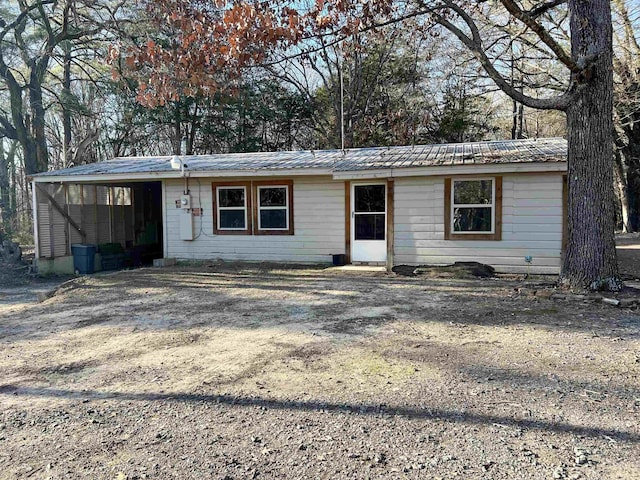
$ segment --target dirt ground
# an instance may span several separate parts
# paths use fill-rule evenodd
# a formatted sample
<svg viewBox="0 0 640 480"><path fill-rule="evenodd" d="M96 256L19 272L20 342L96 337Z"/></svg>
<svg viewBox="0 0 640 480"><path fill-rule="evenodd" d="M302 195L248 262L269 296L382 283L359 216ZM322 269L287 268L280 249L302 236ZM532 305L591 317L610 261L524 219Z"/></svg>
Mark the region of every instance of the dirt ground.
<svg viewBox="0 0 640 480"><path fill-rule="evenodd" d="M617 249L617 255L620 273L624 280L640 281L640 233L632 233L628 234L618 235L616 239Z"/></svg>
<svg viewBox="0 0 640 480"><path fill-rule="evenodd" d="M33 303L40 297L70 278L54 276L43 278L28 274L29 267L25 264L11 264L0 261L0 316L6 311L11 310L17 307ZM2 324L2 317L0 317L0 327Z"/></svg>
<svg viewBox="0 0 640 480"><path fill-rule="evenodd" d="M640 478L640 312L577 300L553 300L548 279L439 279L378 273L335 273L311 268L295 269L264 265L212 264L98 274L67 283L51 298L38 304L26 299L2 303L0 314L0 478L182 479L189 478L243 479L247 478L634 479Z"/></svg>

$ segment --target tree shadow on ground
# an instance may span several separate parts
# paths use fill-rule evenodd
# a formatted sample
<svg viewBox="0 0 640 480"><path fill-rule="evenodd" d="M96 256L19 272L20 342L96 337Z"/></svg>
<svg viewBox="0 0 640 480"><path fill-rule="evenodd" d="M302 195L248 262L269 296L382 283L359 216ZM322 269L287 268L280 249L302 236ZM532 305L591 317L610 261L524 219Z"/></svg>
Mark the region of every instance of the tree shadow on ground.
<svg viewBox="0 0 640 480"><path fill-rule="evenodd" d="M338 403L319 401L284 400L224 394L166 393L135 393L119 392L79 391L68 389L51 389L13 386L9 384L0 386L0 394L29 397L60 398L73 399L157 402L175 402L205 404L215 403L230 406L253 406L277 410L317 412L330 412L361 415L393 415L412 419L437 420L467 424L518 428L569 434L594 438L603 437L635 444L640 442L640 435L632 431L616 429L588 427L564 422L555 422L539 419L518 419L507 416L468 412L461 412L438 408L402 406L378 405L367 403Z"/></svg>
<svg viewBox="0 0 640 480"><path fill-rule="evenodd" d="M505 388L544 394L550 393L560 396L580 394L584 399L599 402L609 396L621 402L627 401L631 402L640 397L640 388L632 383L634 379L628 378L628 384L607 381L595 380L588 369L578 370L580 378L571 378L577 371L567 371L562 368L557 371L552 367L542 367L534 362L521 363L517 366L505 361L496 360L489 348L482 350L470 350L461 345L443 344L439 342L422 341L417 345L414 339L399 343L392 348L387 348L381 351L381 356L389 362L409 362L420 367L434 368L438 370L446 370L463 382L475 382L479 387L486 388L497 385ZM594 360L585 360L585 362L592 361L591 369L603 368ZM497 348L499 341L488 345L492 348Z"/></svg>

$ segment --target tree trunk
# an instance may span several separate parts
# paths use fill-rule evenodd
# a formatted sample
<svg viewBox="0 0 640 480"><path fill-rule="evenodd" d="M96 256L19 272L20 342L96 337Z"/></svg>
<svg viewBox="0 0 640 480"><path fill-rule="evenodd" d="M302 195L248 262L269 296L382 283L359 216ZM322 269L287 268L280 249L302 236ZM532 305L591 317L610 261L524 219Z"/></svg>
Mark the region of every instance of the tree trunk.
<svg viewBox="0 0 640 480"><path fill-rule="evenodd" d="M613 85L612 62L612 27L609 0L595 0L587 2L580 0L569 0L572 55L578 65L591 65L586 71L573 77L576 86L574 99L567 108L568 163L568 190L569 198L567 251L564 258L561 276L562 283L574 289L583 288L617 290L621 287L617 266L614 231L613 150Z"/></svg>
<svg viewBox="0 0 640 480"><path fill-rule="evenodd" d="M622 160L620 150L615 150L614 164L615 168L614 173L614 177L620 209L620 224L622 233L627 233L632 231L629 224L629 204L628 189L625 171Z"/></svg>
<svg viewBox="0 0 640 480"><path fill-rule="evenodd" d="M0 73L0 76L3 77L7 85L10 99L10 107L11 117L15 131L15 139L21 144L24 160L25 175L30 175L38 173L36 148L34 140L31 134L31 124L30 117L24 108L24 104L22 96L22 89L8 68L5 67Z"/></svg>
<svg viewBox="0 0 640 480"><path fill-rule="evenodd" d="M9 164L10 160L9 156L9 152L5 152L4 145L4 141L0 139L0 211L1 215L0 218L1 222L0 227L0 241L2 241L2 234L4 233L9 237L11 233L10 204L10 192L9 169Z"/></svg>
<svg viewBox="0 0 640 480"><path fill-rule="evenodd" d="M25 173L27 176L35 174L40 172L38 165L38 158L36 144L31 132L31 117L28 113L24 118L24 129L18 131L18 140L22 146L24 158Z"/></svg>
<svg viewBox="0 0 640 480"><path fill-rule="evenodd" d="M180 106L178 102L175 102L174 107L174 122L173 126L174 130L173 147L173 155L182 155L181 148L182 133L181 130L181 121Z"/></svg>
<svg viewBox="0 0 640 480"><path fill-rule="evenodd" d="M71 100L71 58L70 45L66 45L64 54L63 65L63 86L62 105L63 127L63 146L64 168L71 166L72 160L71 144L72 138L71 111L70 113L69 104Z"/></svg>
<svg viewBox="0 0 640 480"><path fill-rule="evenodd" d="M199 112L199 108L198 103L195 103L193 115L191 117L190 128L188 132L185 155L194 155L194 147L196 135L199 125L199 117L198 119ZM189 113L188 108L186 113Z"/></svg>
<svg viewBox="0 0 640 480"><path fill-rule="evenodd" d="M524 138L523 131L524 133L524 106L513 100L512 114L513 118L512 122L511 137L513 139L520 139Z"/></svg>
<svg viewBox="0 0 640 480"><path fill-rule="evenodd" d="M518 138L517 130L517 126L518 122L517 123L518 103L514 100L512 100L512 120L511 135L511 139L513 140Z"/></svg>
<svg viewBox="0 0 640 480"><path fill-rule="evenodd" d="M523 139L524 137L524 105L519 103L518 108L518 125L517 138L519 139Z"/></svg>
<svg viewBox="0 0 640 480"><path fill-rule="evenodd" d="M28 87L29 95L29 104L32 116L32 137L35 145L36 157L36 165L37 171L32 173L44 172L48 170L48 155L47 142L45 130L46 125L45 120L45 111L42 92L41 82L34 68L31 73Z"/></svg>
<svg viewBox="0 0 640 480"><path fill-rule="evenodd" d="M626 179L628 200L629 204L629 222L631 231L638 231L640 228L640 134L640 122L636 123L634 122L634 126L625 130L627 138L627 144L620 150L627 173Z"/></svg>
<svg viewBox="0 0 640 480"><path fill-rule="evenodd" d="M17 176L17 159L15 155L15 149L14 152L13 161L11 165L11 177L10 204L10 215L12 219L12 229L15 225L17 220L17 213L18 209L17 204L17 191L18 187Z"/></svg>

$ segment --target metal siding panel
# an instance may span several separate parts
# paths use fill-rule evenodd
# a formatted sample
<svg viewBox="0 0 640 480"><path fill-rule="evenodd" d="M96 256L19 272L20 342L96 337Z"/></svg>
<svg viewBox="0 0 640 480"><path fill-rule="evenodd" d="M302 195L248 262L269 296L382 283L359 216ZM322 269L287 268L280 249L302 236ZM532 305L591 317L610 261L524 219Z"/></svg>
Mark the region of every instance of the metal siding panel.
<svg viewBox="0 0 640 480"><path fill-rule="evenodd" d="M67 252L67 247L66 249L67 242L65 225L56 224L54 223L53 231L54 233L54 257L59 257L66 256Z"/></svg>
<svg viewBox="0 0 640 480"><path fill-rule="evenodd" d="M50 244L50 227L49 208L47 203L38 203L38 216L40 247L40 253L41 257L51 257L52 255Z"/></svg>

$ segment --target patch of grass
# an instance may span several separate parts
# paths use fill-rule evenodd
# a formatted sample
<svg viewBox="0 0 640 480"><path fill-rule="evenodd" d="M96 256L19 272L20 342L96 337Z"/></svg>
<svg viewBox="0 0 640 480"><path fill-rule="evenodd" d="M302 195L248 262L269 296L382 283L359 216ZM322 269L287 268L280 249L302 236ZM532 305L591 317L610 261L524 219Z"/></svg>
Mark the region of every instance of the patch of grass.
<svg viewBox="0 0 640 480"><path fill-rule="evenodd" d="M353 356L350 357L344 362L343 366L347 374L354 374L362 376L382 376L386 378L405 379L414 376L417 370L413 365L406 363L402 363L390 362L376 353L365 351L355 351Z"/></svg>

